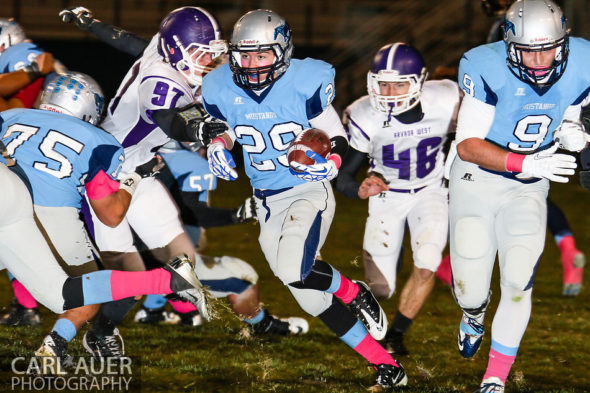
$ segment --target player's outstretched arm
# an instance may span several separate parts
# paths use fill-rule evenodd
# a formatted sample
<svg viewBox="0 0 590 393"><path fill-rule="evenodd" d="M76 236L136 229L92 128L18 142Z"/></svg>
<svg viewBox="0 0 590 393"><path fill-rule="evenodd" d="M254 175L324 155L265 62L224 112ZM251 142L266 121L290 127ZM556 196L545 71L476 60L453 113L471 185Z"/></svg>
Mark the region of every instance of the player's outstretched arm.
<svg viewBox="0 0 590 393"><path fill-rule="evenodd" d="M92 12L88 9L83 7L73 7L62 10L59 15L64 23L74 23L82 30L88 31L107 44L121 51L136 57L142 53L149 43L149 41L132 33L115 26L107 24L93 18Z"/></svg>
<svg viewBox="0 0 590 393"><path fill-rule="evenodd" d="M201 104L196 103L192 103L183 107L157 110L152 113L152 118L161 130L171 138L183 142L199 142L204 146L208 146L214 138L224 133L228 130L228 126L223 122L214 118L207 113Z"/></svg>

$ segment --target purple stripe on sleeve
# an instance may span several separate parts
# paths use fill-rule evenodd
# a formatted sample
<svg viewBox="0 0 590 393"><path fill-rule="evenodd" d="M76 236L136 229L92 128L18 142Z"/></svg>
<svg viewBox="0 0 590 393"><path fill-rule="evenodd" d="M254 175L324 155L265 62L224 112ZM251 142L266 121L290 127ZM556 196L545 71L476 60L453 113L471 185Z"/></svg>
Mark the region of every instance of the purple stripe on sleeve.
<svg viewBox="0 0 590 393"><path fill-rule="evenodd" d="M350 122L357 128L366 139L370 141L370 138L362 129L350 116L349 118Z"/></svg>

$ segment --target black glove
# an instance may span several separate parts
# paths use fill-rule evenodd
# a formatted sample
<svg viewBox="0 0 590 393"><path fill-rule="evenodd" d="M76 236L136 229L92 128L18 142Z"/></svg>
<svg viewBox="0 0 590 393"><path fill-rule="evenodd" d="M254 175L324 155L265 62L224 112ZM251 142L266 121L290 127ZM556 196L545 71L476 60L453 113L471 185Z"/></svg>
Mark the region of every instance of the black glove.
<svg viewBox="0 0 590 393"><path fill-rule="evenodd" d="M178 113L178 118L182 119L186 126L186 132L191 140L198 141L204 146L208 146L212 139L222 134L228 130L228 126L224 123L210 116L205 110L202 105L193 103L180 109Z"/></svg>
<svg viewBox="0 0 590 393"><path fill-rule="evenodd" d="M80 29L85 30L89 30L90 26L94 21L93 16L91 11L84 7L75 7L63 9L59 14L59 15L64 23L70 23L74 22Z"/></svg>
<svg viewBox="0 0 590 393"><path fill-rule="evenodd" d="M233 214L232 219L234 223L245 223L257 220L256 209L256 203L253 197L248 197L245 201Z"/></svg>
<svg viewBox="0 0 590 393"><path fill-rule="evenodd" d="M165 162L158 156L154 156L151 160L143 164L136 167L134 172L143 178L148 177L152 177L158 174L163 167L165 166Z"/></svg>

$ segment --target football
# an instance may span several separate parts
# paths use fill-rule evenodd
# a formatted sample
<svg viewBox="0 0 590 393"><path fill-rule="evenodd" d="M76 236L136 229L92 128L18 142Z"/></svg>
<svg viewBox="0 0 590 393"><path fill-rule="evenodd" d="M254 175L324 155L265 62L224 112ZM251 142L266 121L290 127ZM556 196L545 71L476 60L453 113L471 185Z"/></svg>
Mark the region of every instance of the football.
<svg viewBox="0 0 590 393"><path fill-rule="evenodd" d="M327 159L331 152L331 148L330 139L327 133L321 130L312 128L302 131L291 143L288 150L288 163L295 162L306 165L311 165L316 162L305 154L307 151L311 150Z"/></svg>

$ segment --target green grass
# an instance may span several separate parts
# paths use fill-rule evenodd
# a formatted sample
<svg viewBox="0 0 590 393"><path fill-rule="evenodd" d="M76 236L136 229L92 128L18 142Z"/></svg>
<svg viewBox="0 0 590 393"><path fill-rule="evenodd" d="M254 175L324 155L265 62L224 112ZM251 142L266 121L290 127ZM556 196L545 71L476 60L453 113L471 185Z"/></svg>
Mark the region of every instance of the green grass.
<svg viewBox="0 0 590 393"><path fill-rule="evenodd" d="M130 316L121 327L128 355L139 357L142 363L142 392L361 392L372 384L373 373L362 358L341 342L317 319L310 319L310 333L303 337L252 339L241 334L243 325L227 311L222 311L222 319L197 328L134 325ZM590 290L585 289L576 299L561 297L561 267L558 250L550 236L539 268L533 294L533 313L515 364L511 372L506 392L590 392L590 378L587 368L590 363L590 302ZM408 392L470 392L474 390L485 370L490 341L489 330L499 295L497 271L493 283L492 301L486 322L487 333L481 350L473 360L463 360L457 352L456 335L461 313L448 288L438 282L426 305L408 333L407 343L412 355L400 359L409 377L409 387L399 391ZM214 255L233 255L249 261L259 271L261 287L261 299L270 311L281 316L305 316L286 289L272 274L265 261L257 243L258 227L253 225L208 229L208 253ZM321 255L346 275L358 279L363 277L361 256L362 238L367 210L366 202L346 199L337 194L337 213ZM590 195L575 185L553 185L552 196L564 209L573 228L579 248L589 253L590 219L586 212ZM43 328L0 328L2 356L30 355L37 347L54 322L54 317L45 310ZM212 199L215 206L237 206L250 191L242 173L240 181L233 183L222 182ZM398 285L400 289L411 270L411 255L407 251ZM0 277L0 301L7 304L10 299L8 280ZM389 317L394 315L397 304L396 296L382 303ZM84 355L80 336L69 345L73 355ZM0 391L10 391L5 387L0 387ZM410 249L406 238L406 250Z"/></svg>

